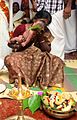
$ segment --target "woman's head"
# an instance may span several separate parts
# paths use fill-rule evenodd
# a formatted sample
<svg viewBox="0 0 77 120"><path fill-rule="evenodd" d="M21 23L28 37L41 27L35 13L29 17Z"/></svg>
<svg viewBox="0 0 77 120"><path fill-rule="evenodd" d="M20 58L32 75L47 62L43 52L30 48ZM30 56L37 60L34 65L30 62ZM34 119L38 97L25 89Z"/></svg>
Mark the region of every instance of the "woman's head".
<svg viewBox="0 0 77 120"><path fill-rule="evenodd" d="M14 2L13 5L13 13L17 13L19 10L19 3L18 2Z"/></svg>
<svg viewBox="0 0 77 120"><path fill-rule="evenodd" d="M47 21L47 25L51 23L52 19L52 18L49 12L45 11L46 10L42 10L38 12L37 12L33 19L31 20L38 19L46 19Z"/></svg>

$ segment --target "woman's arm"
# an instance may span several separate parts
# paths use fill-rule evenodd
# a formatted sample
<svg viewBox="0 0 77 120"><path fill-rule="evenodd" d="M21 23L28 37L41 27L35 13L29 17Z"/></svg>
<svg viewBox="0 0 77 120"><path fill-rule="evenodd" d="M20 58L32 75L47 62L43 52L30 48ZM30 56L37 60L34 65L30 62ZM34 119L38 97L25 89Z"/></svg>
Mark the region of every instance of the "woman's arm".
<svg viewBox="0 0 77 120"><path fill-rule="evenodd" d="M29 44L29 43L33 41L33 40L36 36L38 32L38 30L35 30L29 29L30 27L38 25L40 26L40 30L39 31L42 29L44 29L44 27L42 23L43 22L39 20L39 21L34 22L33 24L29 24L26 29L24 33L19 35L20 36L15 37L8 41L8 46L12 48L14 50L12 51L17 51L23 47L24 47Z"/></svg>
<svg viewBox="0 0 77 120"><path fill-rule="evenodd" d="M37 35L37 33L39 33L44 30L44 29L51 21L51 16L47 11L43 11L43 10L39 12L38 12L35 16L33 20L33 22L29 28L25 30L25 32L17 37L13 38L9 41L9 47L13 48L13 49L17 50L22 47L24 47L32 41L33 41L33 40ZM41 15L42 13L42 17ZM43 44L45 44L44 42ZM39 27L36 27L37 26Z"/></svg>

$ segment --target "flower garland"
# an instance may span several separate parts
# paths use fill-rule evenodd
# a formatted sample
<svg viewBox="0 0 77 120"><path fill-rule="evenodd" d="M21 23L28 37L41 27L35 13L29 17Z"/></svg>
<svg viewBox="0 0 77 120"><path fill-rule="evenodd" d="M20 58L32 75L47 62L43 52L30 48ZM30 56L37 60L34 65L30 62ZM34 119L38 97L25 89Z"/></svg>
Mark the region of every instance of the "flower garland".
<svg viewBox="0 0 77 120"><path fill-rule="evenodd" d="M7 20L9 24L9 10L7 6L5 1L4 0L0 0L0 7L4 13L7 19ZM9 32L10 39L11 38L13 37L13 31Z"/></svg>
<svg viewBox="0 0 77 120"><path fill-rule="evenodd" d="M4 13L9 23L9 10L4 0L0 0L0 7Z"/></svg>

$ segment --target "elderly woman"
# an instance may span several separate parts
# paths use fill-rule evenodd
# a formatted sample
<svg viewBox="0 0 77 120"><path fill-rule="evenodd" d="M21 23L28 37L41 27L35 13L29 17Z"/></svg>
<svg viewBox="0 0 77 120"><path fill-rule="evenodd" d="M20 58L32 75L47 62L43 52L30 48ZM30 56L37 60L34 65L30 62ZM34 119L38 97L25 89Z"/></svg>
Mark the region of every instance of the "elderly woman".
<svg viewBox="0 0 77 120"><path fill-rule="evenodd" d="M46 11L41 10L36 14L34 18L31 22L31 24L22 25L17 27L14 33L14 38L11 39L8 44L10 48L11 47L13 49L14 53L10 54L11 55L6 56L5 60L5 64L8 69L9 73L10 81L10 83L13 83L18 77L19 72L20 74L22 79L25 83L25 84L30 86L35 85L37 85L41 87L42 88L53 86L57 86L62 87L64 79L64 64L62 60L60 58L53 55L49 53L51 49L51 42L53 38L52 34L50 32L47 28L46 26L51 22L51 15Z"/></svg>

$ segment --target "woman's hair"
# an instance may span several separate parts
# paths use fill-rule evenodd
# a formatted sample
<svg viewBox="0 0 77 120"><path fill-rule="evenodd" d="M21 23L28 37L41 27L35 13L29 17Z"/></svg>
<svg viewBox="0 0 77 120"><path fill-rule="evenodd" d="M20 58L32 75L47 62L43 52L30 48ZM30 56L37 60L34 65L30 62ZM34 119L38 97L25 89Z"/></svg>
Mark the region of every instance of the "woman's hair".
<svg viewBox="0 0 77 120"><path fill-rule="evenodd" d="M19 3L17 2L13 2L13 13L15 13L19 11Z"/></svg>
<svg viewBox="0 0 77 120"><path fill-rule="evenodd" d="M36 14L30 22L34 20L35 19L47 19L48 21L47 25L51 23L52 19L52 17L49 12L42 9L43 10L41 10L38 12Z"/></svg>

